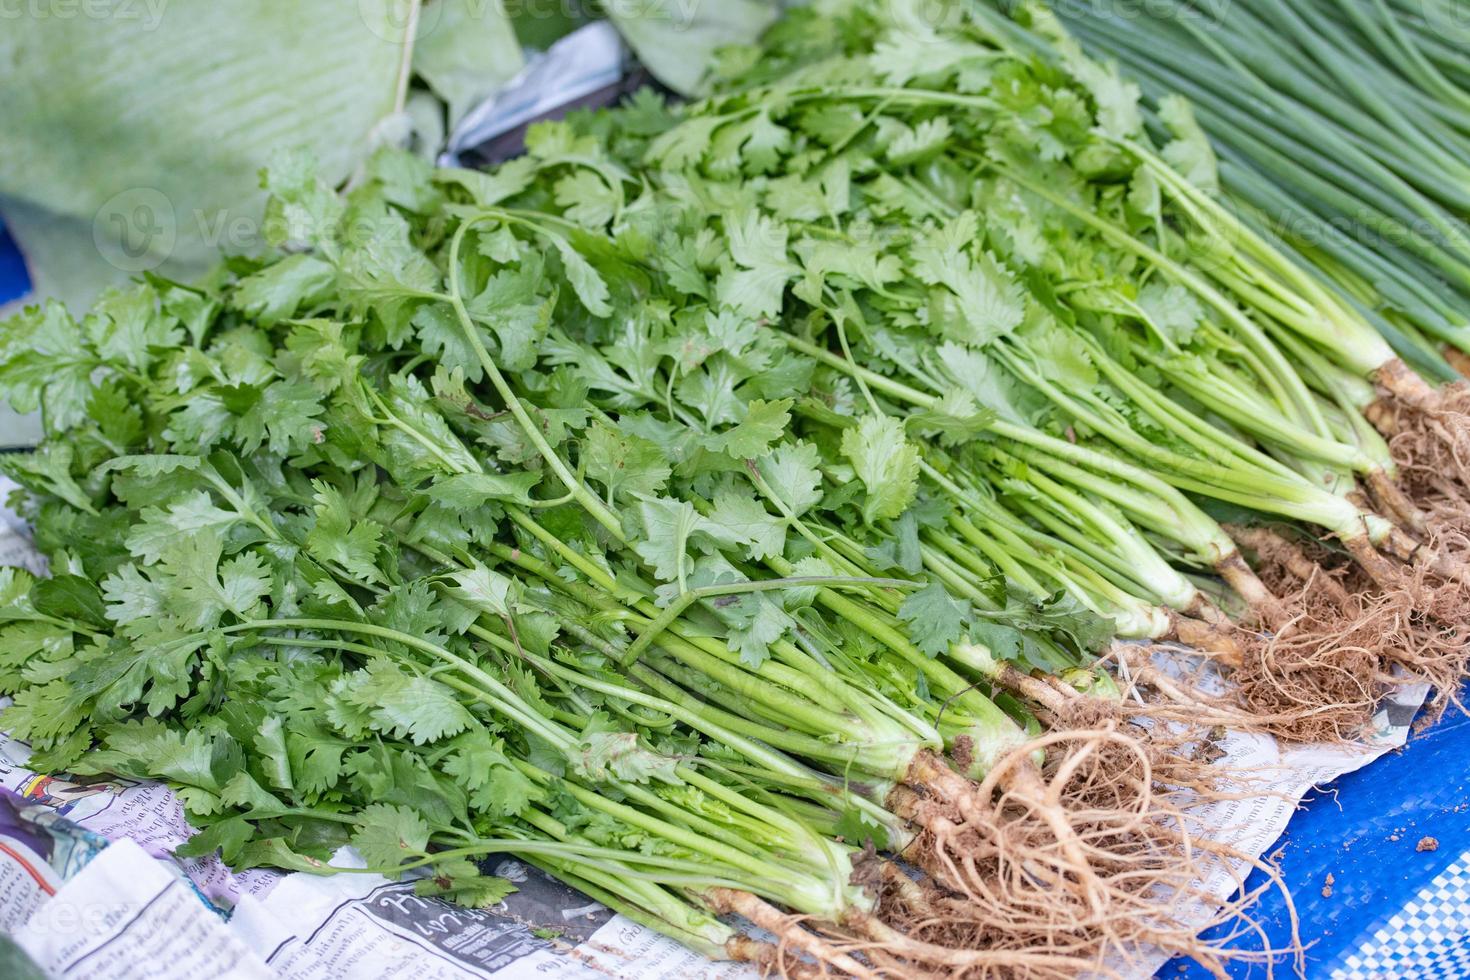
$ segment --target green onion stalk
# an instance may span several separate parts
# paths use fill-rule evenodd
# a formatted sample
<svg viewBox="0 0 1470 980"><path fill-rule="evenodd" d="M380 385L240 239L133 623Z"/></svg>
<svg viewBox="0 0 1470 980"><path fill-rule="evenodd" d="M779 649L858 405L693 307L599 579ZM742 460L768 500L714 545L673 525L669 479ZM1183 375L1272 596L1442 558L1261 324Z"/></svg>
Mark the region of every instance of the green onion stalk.
<svg viewBox="0 0 1470 980"><path fill-rule="evenodd" d="M1157 7L1122 28L1106 11L1083 2L1057 6L1068 27L1092 50L1119 60L1144 83L1153 101L1172 91L1189 97L1222 157L1222 181L1230 196L1256 209L1348 294L1360 294L1371 307L1386 309L1390 320L1463 350L1468 339L1463 304L1470 279L1465 242L1464 90L1440 78L1424 58L1412 24L1422 12L1406 15L1383 4L1357 4L1332 11L1320 4L1243 4L1210 23L1179 3ZM1454 377L1440 357L1395 335L1397 327L1377 319L1396 348L1418 368L1439 377ZM1458 107L1443 99L1454 92Z"/></svg>
<svg viewBox="0 0 1470 980"><path fill-rule="evenodd" d="M1438 381L1457 377L1427 338L1462 353L1470 342L1470 325L1464 312L1470 293L1470 251L1464 89L1441 73L1423 48L1425 14L1382 3L1330 7L1306 0L1234 5L1215 23L1203 23L1197 12L1178 4L1156 8L1122 27L1107 11L1086 3L1060 5L1061 18L1090 50L1119 60L1140 78L1157 105L1176 92L1190 99L1222 162L1223 201L1175 177L1168 188L1186 210L1232 240L1268 274L1257 285L1283 300L1293 296L1320 314L1317 318L1289 318L1281 324L1314 353L1385 390L1407 418L1390 422L1398 451L1415 469L1437 477L1436 496L1459 496L1444 480L1463 486L1467 475L1458 462L1468 444L1459 384L1434 392L1414 370ZM1130 139L1125 141L1150 172L1162 174L1156 152ZM1358 395L1361 408L1377 397L1371 389Z"/></svg>

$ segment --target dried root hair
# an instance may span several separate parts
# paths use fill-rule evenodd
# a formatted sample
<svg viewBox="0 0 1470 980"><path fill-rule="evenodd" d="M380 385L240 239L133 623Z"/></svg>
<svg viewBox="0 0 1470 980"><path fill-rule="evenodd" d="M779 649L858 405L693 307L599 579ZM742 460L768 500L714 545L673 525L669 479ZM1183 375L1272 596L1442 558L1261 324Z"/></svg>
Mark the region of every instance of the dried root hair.
<svg viewBox="0 0 1470 980"><path fill-rule="evenodd" d="M1043 952L1054 959L1021 967L999 958L966 966L959 976L1073 976L1089 971L1104 975L1133 973L1142 949L1149 947L1192 957L1221 976L1232 953L1198 936L1199 930L1226 922L1260 935L1246 912L1255 895L1238 895L1212 916L1208 911L1222 904L1200 884L1227 867L1238 882L1256 863L1195 833L1187 807L1225 798L1201 775L1210 763L1200 758L1172 771L1194 784L1186 789L1155 768L1156 760L1176 756L1115 718L1094 727L1052 732L1012 751L991 770L976 796L988 801L981 813L964 814L947 802L901 786L888 800L893 809L923 829L902 856L928 873L931 881L911 886L890 879L891 907L883 908L882 921L918 942L970 950ZM1033 768L1043 790L1039 796L1016 781L1013 772ZM1064 820L1081 854L1063 844L1053 827L1056 819ZM1037 768L1035 755L1044 753L1045 763Z"/></svg>
<svg viewBox="0 0 1470 980"><path fill-rule="evenodd" d="M1379 371L1377 376L1381 400L1364 413L1387 438L1394 457L1406 479L1409 499L1419 501L1415 487L1423 482L1442 488L1450 483L1458 488L1457 496L1463 499L1470 490L1470 383L1457 381L1436 389L1428 386L1400 362L1391 362Z"/></svg>
<svg viewBox="0 0 1470 980"><path fill-rule="evenodd" d="M1230 528L1232 534L1255 554L1257 571L1275 594L1281 595L1284 614L1268 632L1242 633L1245 661L1230 673L1239 707L1257 719L1254 728L1291 741L1353 741L1369 726L1379 700L1395 685L1425 681L1434 686L1438 711L1453 700L1470 664L1463 583L1438 575L1434 562L1393 563L1391 576L1381 568L1373 573L1362 561L1317 542L1298 543L1264 528ZM1443 532L1429 542L1428 552L1453 555L1470 549L1470 538L1459 532Z"/></svg>

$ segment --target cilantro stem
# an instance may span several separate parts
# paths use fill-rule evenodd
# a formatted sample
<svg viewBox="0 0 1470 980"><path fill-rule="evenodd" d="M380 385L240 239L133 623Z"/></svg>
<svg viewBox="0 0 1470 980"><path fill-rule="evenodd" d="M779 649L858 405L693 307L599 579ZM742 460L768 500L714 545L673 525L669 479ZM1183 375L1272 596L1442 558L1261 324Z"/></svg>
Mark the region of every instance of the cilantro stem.
<svg viewBox="0 0 1470 980"><path fill-rule="evenodd" d="M1233 541L1210 518L1156 474L1111 455L1048 435L1032 427L994 418L987 427L994 433L1017 444L1012 451L1019 457L1060 474L1121 505L1135 522L1180 539L1209 566L1236 552ZM865 369L805 340L783 333L781 338L792 347L849 374L859 374L876 389L922 408L934 406L935 398L891 378Z"/></svg>
<svg viewBox="0 0 1470 980"><path fill-rule="evenodd" d="M1317 411L1316 405L1299 376L1254 322L1199 274L1169 258L1122 229L1009 167L990 162L991 168L1018 185L1035 194L1097 231L1115 245L1146 260L1172 279L1182 284L1216 310L1269 365L1271 370L1261 375L1261 381L1271 387L1283 404L1289 404L1310 416Z"/></svg>
<svg viewBox="0 0 1470 980"><path fill-rule="evenodd" d="M711 678L722 685L722 697L748 698L751 709L818 735L869 730L859 737L873 750L865 754L866 763L892 779L901 774L918 740L920 747L935 737L931 728L895 707L883 704L852 688L849 682L806 657L786 640L777 641L770 649L782 660L765 660L752 672L719 639L689 632L674 619L656 645L692 668L691 678ZM608 597L559 577L553 568L528 555L500 546L492 546L492 551L538 575L554 588L570 591L581 600L636 627L657 618L657 609L635 614ZM823 706L835 699L856 716L839 714ZM910 735L884 735L896 724ZM857 576L851 581L867 586L873 580Z"/></svg>
<svg viewBox="0 0 1470 980"><path fill-rule="evenodd" d="M873 578L858 576L812 576L788 575L780 578L696 587L680 593L640 634L623 655L619 662L620 668L633 664L656 638L696 602L717 596L746 594L756 592L816 586L847 586L916 589L921 585L907 580Z"/></svg>
<svg viewBox="0 0 1470 980"><path fill-rule="evenodd" d="M1169 481L1183 489L1201 492L1260 509L1314 522L1339 533L1356 534L1359 522L1359 508L1339 496L1315 487L1298 474L1273 460L1259 461L1236 458L1228 462L1207 460L1176 452L1140 433L1098 398L1091 399L1092 404L1084 403L1085 394L1075 397L1050 381L1043 371L1022 361L1002 345L997 345L996 356L1012 371L1080 421L1168 477ZM1167 430L1187 441L1191 433L1180 425ZM1168 415L1158 419L1167 424Z"/></svg>
<svg viewBox="0 0 1470 980"><path fill-rule="evenodd" d="M572 887L640 925L665 934L711 960L720 960L729 957L728 942L737 935L734 930L702 909L698 909L661 887L621 874L551 861L541 863L531 860L542 870L563 880Z"/></svg>
<svg viewBox="0 0 1470 980"><path fill-rule="evenodd" d="M507 508L507 512L514 522L550 548L561 558L604 590L615 595L620 592L617 582L604 570L585 556L574 550L544 528L528 514L518 508Z"/></svg>
<svg viewBox="0 0 1470 980"><path fill-rule="evenodd" d="M788 504L768 485L753 462L746 460L745 467L747 476L758 491L775 506L791 527L821 553L834 562L839 569L845 566L849 563L826 542L822 540L793 512Z"/></svg>
<svg viewBox="0 0 1470 980"><path fill-rule="evenodd" d="M781 901L791 901L794 895L811 894L813 881L806 875L693 831L609 798L564 777L554 777L521 760L513 760L520 769L534 780L558 786L583 805L616 817L625 823L755 876L755 880L763 882L764 893ZM627 783L623 789L635 796L651 796L636 786ZM820 900L812 904L823 906L828 902ZM780 884L780 889L771 889L772 884Z"/></svg>
<svg viewBox="0 0 1470 980"><path fill-rule="evenodd" d="M991 701L943 664L919 650L897 629L884 622L870 610L829 588L819 590L818 598L821 603L864 630L922 673L941 690L958 692L959 704L974 717L981 720L997 736L1003 739L1019 738L1019 731L1009 717ZM773 558L773 566L786 575L791 571L783 560Z"/></svg>
<svg viewBox="0 0 1470 980"><path fill-rule="evenodd" d="M465 234L478 222L499 216L494 212L486 212L466 219L460 223L451 241L449 256L449 297L466 338L492 384L532 444L551 469L569 490L580 505L622 545L628 541L619 519L598 496L589 490L554 450L491 358L465 306L460 285L460 251Z"/></svg>
<svg viewBox="0 0 1470 980"><path fill-rule="evenodd" d="M477 692L476 696L492 707L504 713L550 743L564 749L569 749L573 741L568 734L546 722L538 713L526 706L515 692L471 663L440 646L403 632L371 623L317 618L286 618L269 620L251 620L219 628L217 632L230 633L252 630L287 629L300 630L322 630L365 634L396 642L417 650L454 667L466 676L485 686L486 692ZM301 645L310 645L310 639L306 639Z"/></svg>
<svg viewBox="0 0 1470 980"><path fill-rule="evenodd" d="M415 427L407 424L390 409L378 393L369 385L364 384L363 389L379 411L384 412L384 417L371 419L378 424L387 424L401 432L417 443L438 460L452 473L460 474L467 472L464 466L446 454L442 448Z"/></svg>
<svg viewBox="0 0 1470 980"><path fill-rule="evenodd" d="M506 853L558 857L579 861L600 861L595 866L614 873L628 870L618 865L631 865L680 871L698 877L707 876L710 870L707 864L691 860L648 854L633 850L612 848L583 843L512 838L476 838L473 844L437 850L395 865L381 865L358 868L332 865L330 871L361 874L395 875L460 858L499 853ZM742 887L718 877L730 887ZM343 823L357 823L350 815ZM309 811L310 816L322 816L314 811Z"/></svg>
<svg viewBox="0 0 1470 980"><path fill-rule="evenodd" d="M804 767L721 724L697 708L701 703L681 692L677 700L659 697L577 671L555 660L528 654L527 658L547 672L563 677L581 687L665 713L735 749L753 762L790 777L808 778L813 786L821 782ZM778 731L767 727L754 725L763 734ZM814 740L804 740L804 745Z"/></svg>

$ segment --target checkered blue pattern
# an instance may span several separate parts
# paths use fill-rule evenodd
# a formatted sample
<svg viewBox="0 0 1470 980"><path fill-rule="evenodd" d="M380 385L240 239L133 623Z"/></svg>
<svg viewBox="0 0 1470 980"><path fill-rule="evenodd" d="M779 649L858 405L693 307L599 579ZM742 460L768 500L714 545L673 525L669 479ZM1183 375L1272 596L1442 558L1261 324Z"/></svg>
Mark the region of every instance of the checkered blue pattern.
<svg viewBox="0 0 1470 980"><path fill-rule="evenodd" d="M1365 941L1341 957L1328 973L1334 980L1460 980L1470 977L1470 851L1467 851L1422 889L1397 913L1392 916Z"/></svg>

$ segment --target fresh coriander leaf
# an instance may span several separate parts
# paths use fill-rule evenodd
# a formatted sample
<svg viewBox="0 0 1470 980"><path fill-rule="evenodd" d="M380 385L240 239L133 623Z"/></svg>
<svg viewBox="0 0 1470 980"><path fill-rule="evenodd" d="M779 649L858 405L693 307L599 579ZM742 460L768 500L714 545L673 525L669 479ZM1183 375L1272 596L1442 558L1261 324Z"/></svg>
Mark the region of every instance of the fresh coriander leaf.
<svg viewBox="0 0 1470 980"><path fill-rule="evenodd" d="M30 591L30 601L36 612L56 619L73 620L96 627L105 627L108 623L102 596L97 586L89 579L77 575L63 574L37 581Z"/></svg>
<svg viewBox="0 0 1470 980"><path fill-rule="evenodd" d="M588 312L597 317L610 317L614 310L609 301L611 295L606 282L601 275L593 266L569 241L559 236L553 236L552 241L562 261L564 271L579 301Z"/></svg>
<svg viewBox="0 0 1470 980"><path fill-rule="evenodd" d="M471 909L487 909L495 906L519 889L506 878L480 874L476 869L476 874L446 875L440 873L414 881L414 891L417 896L442 898ZM465 862L473 869L473 863Z"/></svg>
<svg viewBox="0 0 1470 980"><path fill-rule="evenodd" d="M793 515L798 518L822 500L822 477L818 468L821 458L817 446L804 442L781 444L759 460L757 466L761 478Z"/></svg>
<svg viewBox="0 0 1470 980"><path fill-rule="evenodd" d="M429 843L430 829L422 814L408 807L374 803L362 810L351 841L370 868L393 869L405 862L426 855Z"/></svg>
<svg viewBox="0 0 1470 980"><path fill-rule="evenodd" d="M299 310L311 308L329 297L336 278L336 270L328 263L307 254L297 254L265 267L240 281L232 294L231 303L233 307L256 319L267 327L296 315Z"/></svg>
<svg viewBox="0 0 1470 980"><path fill-rule="evenodd" d="M721 303L749 316L771 318L779 312L785 287L801 270L787 256L788 231L784 225L752 209L743 213L727 216L726 224L730 253L736 264L721 273L716 285L716 293Z"/></svg>
<svg viewBox="0 0 1470 980"><path fill-rule="evenodd" d="M730 489L724 489L716 493L707 520L744 545L750 558L757 561L772 557L780 557L785 550L786 524L782 518L769 514L761 503L749 494Z"/></svg>
<svg viewBox="0 0 1470 980"><path fill-rule="evenodd" d="M898 617L908 625L908 636L919 649L931 656L937 656L947 651L950 645L960 639L963 634L970 615L970 604L953 598L938 581L932 581L922 589L910 593L899 606Z"/></svg>
<svg viewBox="0 0 1470 980"><path fill-rule="evenodd" d="M1167 283L1157 279L1148 283L1139 291L1136 303L1145 316L1149 325L1175 344L1187 344L1205 318L1205 309L1193 292L1176 283Z"/></svg>
<svg viewBox="0 0 1470 980"><path fill-rule="evenodd" d="M842 434L841 451L850 462L867 491L862 508L864 519L870 523L881 519L897 517L911 504L916 494L920 469L918 451L904 439L902 424L891 416L864 416L857 427L846 429Z"/></svg>
<svg viewBox="0 0 1470 980"><path fill-rule="evenodd" d="M347 499L339 489L321 480L314 480L313 491L315 522L306 537L306 551L319 560L343 570L357 581L369 583L381 582L385 579L377 561L384 529L374 520L355 518Z"/></svg>
<svg viewBox="0 0 1470 980"><path fill-rule="evenodd" d="M505 575L483 566L476 567L451 573L447 576L454 584L445 588L446 595L478 613L486 614L496 618L510 617L518 591L516 583Z"/></svg>
<svg viewBox="0 0 1470 980"><path fill-rule="evenodd" d="M457 185L467 191L479 206L488 207L498 204L521 193L529 187L537 169L537 162L529 157L521 157L506 162L491 172L450 167L435 169L432 176L437 183Z"/></svg>
<svg viewBox="0 0 1470 980"><path fill-rule="evenodd" d="M576 754L572 760L572 772L595 782L619 780L643 784L653 779L676 786L682 782L677 772L679 762L677 758L659 754L643 747L636 732L595 731L583 735Z"/></svg>
<svg viewBox="0 0 1470 980"><path fill-rule="evenodd" d="M508 474L473 473L454 474L437 479L425 492L430 498L456 510L471 510L491 501L502 501L528 507L532 502L529 491L541 481L542 475L536 472L519 472Z"/></svg>
<svg viewBox="0 0 1470 980"><path fill-rule="evenodd" d="M599 229L607 225L613 218L617 210L619 201L617 193L596 171L584 168L578 169L559 180L554 187L556 204L563 208L565 217L590 229Z"/></svg>
<svg viewBox="0 0 1470 980"><path fill-rule="evenodd" d="M967 211L928 233L911 251L915 273L926 283L943 285L954 295L957 307L955 315L942 317L941 328L945 338L979 346L1009 333L1022 323L1025 315L1024 293L1011 274L992 253L986 252L973 259L969 253L972 244L978 237L978 220L973 212Z"/></svg>
<svg viewBox="0 0 1470 980"><path fill-rule="evenodd" d="M180 535L207 528L223 534L241 519L237 513L216 507L209 493L203 490L196 490L177 498L165 508L145 507L138 513L141 520L130 528L125 539L128 549L146 565L155 564L161 559L164 550Z"/></svg>
<svg viewBox="0 0 1470 980"><path fill-rule="evenodd" d="M655 495L665 487L672 471L664 450L656 443L617 426L598 421L588 428L581 446L581 457L588 477L605 486L608 499L612 500L625 493L635 496Z"/></svg>
<svg viewBox="0 0 1470 980"><path fill-rule="evenodd" d="M430 678L405 672L386 660L374 660L362 669L339 679L331 688L334 694L348 703L368 711L374 729L396 738L408 738L418 746L461 733L473 723L473 717L458 701L451 689Z"/></svg>
<svg viewBox="0 0 1470 980"><path fill-rule="evenodd" d="M739 540L726 528L701 516L687 500L667 498L641 498L637 508L644 532L643 539L635 542L634 548L652 567L655 574L664 581L683 581L686 569L688 546L692 543L706 543L717 548L740 544Z"/></svg>
<svg viewBox="0 0 1470 980"><path fill-rule="evenodd" d="M745 416L734 427L705 439L706 447L713 452L723 452L737 459L753 458L762 454L770 443L780 438L790 421L789 410L794 402L789 397L770 402L760 399L753 399L747 406Z"/></svg>

